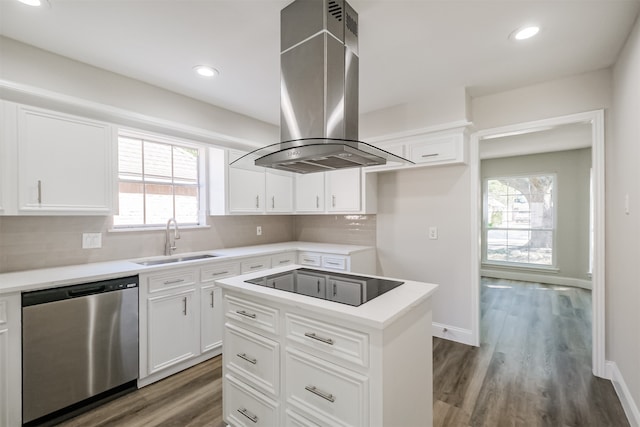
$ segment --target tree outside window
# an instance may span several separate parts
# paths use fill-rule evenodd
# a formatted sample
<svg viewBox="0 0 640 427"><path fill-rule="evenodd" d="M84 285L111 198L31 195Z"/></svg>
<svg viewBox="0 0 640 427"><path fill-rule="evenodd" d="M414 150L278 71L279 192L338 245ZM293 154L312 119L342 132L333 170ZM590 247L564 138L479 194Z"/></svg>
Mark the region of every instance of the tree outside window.
<svg viewBox="0 0 640 427"><path fill-rule="evenodd" d="M485 262L496 263L518 264L532 266L555 266L555 261L553 252L554 242L555 207L553 194L556 178L554 174L542 174L540 175L497 177L487 179L485 183L485 217L483 222L485 234Z"/></svg>

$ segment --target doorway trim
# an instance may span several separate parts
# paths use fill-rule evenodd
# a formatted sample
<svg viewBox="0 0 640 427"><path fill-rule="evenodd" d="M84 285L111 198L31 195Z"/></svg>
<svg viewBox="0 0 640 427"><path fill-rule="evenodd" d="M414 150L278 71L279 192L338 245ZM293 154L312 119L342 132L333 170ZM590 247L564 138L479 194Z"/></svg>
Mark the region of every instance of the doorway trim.
<svg viewBox="0 0 640 427"><path fill-rule="evenodd" d="M474 345L479 346L481 341L480 332L480 276L481 260L482 184L480 166L480 142L490 137L524 134L547 129L561 125L587 123L591 125L591 135L593 191L593 224L594 228L592 286L592 371L595 376L607 378L605 354L605 161L604 110L596 110L586 112L527 122L477 131L471 135L469 153L471 185L471 261L472 339Z"/></svg>

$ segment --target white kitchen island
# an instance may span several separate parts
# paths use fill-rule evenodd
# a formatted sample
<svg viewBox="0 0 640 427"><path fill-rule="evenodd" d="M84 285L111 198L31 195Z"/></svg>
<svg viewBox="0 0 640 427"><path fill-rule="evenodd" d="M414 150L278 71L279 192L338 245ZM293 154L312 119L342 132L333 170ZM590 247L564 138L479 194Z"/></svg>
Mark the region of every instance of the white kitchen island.
<svg viewBox="0 0 640 427"><path fill-rule="evenodd" d="M223 410L225 422L233 426L432 426L432 368L431 297L438 285L409 281L357 307L252 284L244 281L267 275L286 272L301 267L294 265L220 280L215 283L223 289L223 308L225 320L223 358Z"/></svg>

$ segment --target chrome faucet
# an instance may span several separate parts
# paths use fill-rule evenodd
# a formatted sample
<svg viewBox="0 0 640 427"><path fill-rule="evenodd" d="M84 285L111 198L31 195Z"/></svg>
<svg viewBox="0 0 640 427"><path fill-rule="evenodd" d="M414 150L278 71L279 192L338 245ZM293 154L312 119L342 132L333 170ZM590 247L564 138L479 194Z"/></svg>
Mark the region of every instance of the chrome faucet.
<svg viewBox="0 0 640 427"><path fill-rule="evenodd" d="M169 256L177 248L175 240L180 239L178 224L174 218L170 218L167 222L166 228L165 243L165 255ZM173 238L173 242L171 242L170 231L170 226L173 221L175 228Z"/></svg>

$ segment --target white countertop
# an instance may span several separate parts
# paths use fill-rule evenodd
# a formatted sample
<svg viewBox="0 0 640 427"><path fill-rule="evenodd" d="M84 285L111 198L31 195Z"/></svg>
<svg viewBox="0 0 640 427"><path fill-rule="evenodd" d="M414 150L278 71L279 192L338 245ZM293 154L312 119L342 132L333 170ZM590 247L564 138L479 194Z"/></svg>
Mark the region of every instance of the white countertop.
<svg viewBox="0 0 640 427"><path fill-rule="evenodd" d="M304 242L288 242L233 248L217 249L197 252L173 254L173 258L192 255L213 254L218 257L206 259L148 266L139 265L135 261L160 259L164 256L149 257L132 260L122 260L21 271L0 274L0 293L20 292L109 279L170 268L193 266L206 263L234 260L254 256L275 254L290 251L305 251L349 255L360 251L373 250L374 247Z"/></svg>
<svg viewBox="0 0 640 427"><path fill-rule="evenodd" d="M298 268L308 268L307 266L295 265L275 268L219 280L215 283L221 287L249 297L258 297L275 303L288 305L321 315L329 314L333 317L374 329L383 329L408 312L414 307L422 303L434 293L438 286L434 284L390 278L385 279L404 281L403 284L357 307L285 291L248 283L244 281L251 279L292 270ZM372 277L382 277L369 275L355 274L359 276Z"/></svg>

